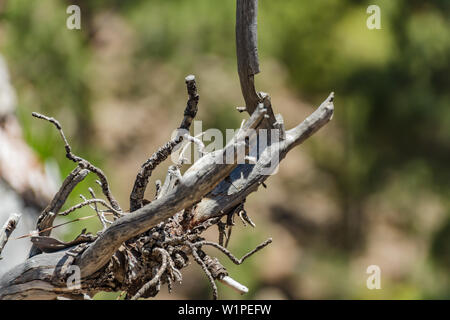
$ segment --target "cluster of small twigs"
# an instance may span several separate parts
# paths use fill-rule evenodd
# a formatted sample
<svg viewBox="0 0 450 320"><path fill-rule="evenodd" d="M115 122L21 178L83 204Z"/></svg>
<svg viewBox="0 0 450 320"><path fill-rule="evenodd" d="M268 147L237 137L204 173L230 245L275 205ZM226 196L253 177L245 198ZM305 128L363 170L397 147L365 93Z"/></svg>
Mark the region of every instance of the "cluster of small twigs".
<svg viewBox="0 0 450 320"><path fill-rule="evenodd" d="M125 299L135 299L154 296L159 292L162 283L167 283L170 293L174 282L182 282L181 269L187 265L189 255L198 264L206 275L213 290L213 298L217 300L218 294L215 280L220 281L241 293L245 293L247 289L229 277L227 272L218 259L209 257L202 249L203 246L212 246L224 253L232 262L239 265L250 256L270 243L271 238L239 260L227 248L230 238L235 214L239 216L244 224L255 225L246 212L242 201L227 217L227 222L222 222L220 217L214 217L192 228L186 228L186 221L189 217L189 212L193 207L186 208L171 218L146 232L124 243L120 251L122 256L127 262L126 267L126 277L121 280L120 287L124 294ZM74 154L61 126L56 119L34 112L33 116L50 122L56 127L64 143L67 158L78 164L79 170L86 170L99 176L97 182L100 186L107 201L97 197L93 189L89 188L91 200L80 194L83 201L61 212L56 212L45 210L39 220L44 222L46 215L55 215L66 216L86 206L94 210L103 228L101 232L105 231L112 222L127 214L121 208L111 193L107 177L101 170L86 160ZM186 81L189 98L182 123L179 130L186 130L157 150L142 166L137 176L130 198L130 211L134 211L151 202L143 198L149 178L153 170L167 158L186 137L187 144L192 142L198 145L198 137L193 137L188 134L189 127L197 111L197 105L199 98L194 76L187 76ZM183 163L183 155L186 145L180 153L181 162L174 166L169 166L167 178L163 185L158 180L155 199L161 198L174 188L181 175L180 168ZM217 225L219 230L219 243L208 241L201 237L201 233L213 225ZM38 233L49 230L38 223ZM109 214L113 216L113 221L108 220L104 214ZM41 243L40 251L49 248L43 248ZM106 209L99 209L101 205ZM226 237L226 244L222 242ZM224 234L227 227L228 233ZM40 242L34 241L35 245Z"/></svg>
<svg viewBox="0 0 450 320"><path fill-rule="evenodd" d="M218 292L215 279L231 287L242 294L247 292L246 288L230 278L225 268L217 258L211 258L201 249L205 246L212 246L226 255L233 263L240 265L249 257L269 244L273 240L269 239L260 245L240 259L236 258L231 252L221 245L215 242L205 240L201 235L205 230L219 222L219 217L213 218L206 221L182 235L173 235L174 227L181 215L177 215L135 239L128 241L124 246L123 256L127 262L127 279L123 282L124 298L133 300L143 297L151 297L156 295L160 290L162 284L166 283L170 294L173 287L173 282L182 282L182 274L180 270L188 264L190 255L201 268L206 275L213 290L213 298L218 299Z"/></svg>

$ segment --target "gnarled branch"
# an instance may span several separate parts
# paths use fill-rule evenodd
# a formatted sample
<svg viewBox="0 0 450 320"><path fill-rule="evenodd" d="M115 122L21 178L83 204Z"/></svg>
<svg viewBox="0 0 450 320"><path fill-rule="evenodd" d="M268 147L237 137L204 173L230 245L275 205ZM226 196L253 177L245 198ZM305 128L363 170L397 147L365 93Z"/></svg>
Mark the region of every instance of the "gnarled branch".
<svg viewBox="0 0 450 320"><path fill-rule="evenodd" d="M290 130L285 131L282 115L274 115L270 95L255 90L254 77L259 71L257 44L257 0L237 0L236 17L236 35L238 70L243 95L250 118L243 124L234 137L223 149L203 154L182 176L177 167L170 169L177 174L172 179L170 175L165 186L158 188L157 197L145 205L143 197L152 170L172 152L185 134L180 134L152 156L141 168L130 196L131 213L124 213L112 196L103 173L85 160L73 154L59 124L56 120L38 114L34 115L52 122L58 129L65 143L67 157L80 165L65 181L60 191L45 212L38 229L53 224L52 212L56 214L75 185L87 174L84 170L92 171L99 176L104 194L111 204L110 211L121 213L114 222L96 236L80 237L76 246L51 253L38 254L4 275L0 280L0 299L33 298L53 299L59 297L79 298L103 290L125 291L135 298L156 295L162 282L167 283L170 289L173 282L181 279L180 269L186 265L188 257L185 248L189 247L194 260L200 264L214 288L214 297L218 297L215 279L224 282L242 293L248 291L245 287L232 280L217 259L211 259L202 252L201 247L207 245L214 246L225 254L234 262L239 264L252 254L269 244L271 239L262 244L241 259L237 259L223 246L203 239L199 235L212 225L219 224L223 239L224 226L219 218L228 214L227 226L231 227L234 213L242 214L242 204L250 193L256 190L277 168L278 162L282 160L292 148L300 144L331 120L334 111L332 94L304 121ZM244 156L252 162L238 164L238 149L249 150L249 141L266 133L268 129L274 129L279 139L271 142L256 154ZM198 95L195 80L192 76L185 78L189 97L180 130L188 129L197 111ZM82 280L80 289L67 286L66 279L71 266L79 268ZM81 206L97 203L99 199L87 200L66 212ZM159 252L162 258L158 259L151 252ZM52 242L47 237L41 240Z"/></svg>

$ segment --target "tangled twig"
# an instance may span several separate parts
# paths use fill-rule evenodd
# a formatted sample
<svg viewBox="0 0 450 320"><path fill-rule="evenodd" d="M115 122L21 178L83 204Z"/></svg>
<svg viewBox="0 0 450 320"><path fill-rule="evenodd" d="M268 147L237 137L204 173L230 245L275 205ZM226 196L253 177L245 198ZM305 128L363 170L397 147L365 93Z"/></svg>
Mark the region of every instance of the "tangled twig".
<svg viewBox="0 0 450 320"><path fill-rule="evenodd" d="M218 291L215 279L242 294L248 292L247 288L230 277L224 266L220 264L219 259L208 256L201 248L206 245L214 246L226 254L235 264L241 264L249 257L270 243L271 239L266 241L240 259L239 260L220 244L213 242L207 241L199 235L213 225L221 223L220 218L211 218L194 228L186 230L179 237L172 234L173 230L178 224L177 220L182 219L182 214L180 213L135 239L127 243L124 247L127 251L126 255L128 262L129 273L133 280L124 282L129 284L121 288L124 291L131 292L134 299L153 296L158 293L162 284L167 284L169 292L172 292L173 283L182 281L181 269L187 265L188 259L185 252L186 246L190 249L189 254L205 273L213 291L213 298L218 299ZM139 275L142 271L150 268L157 271L152 273L154 277L143 285L139 285L138 291L135 286L142 281ZM161 256L160 260L155 267L155 252Z"/></svg>
<svg viewBox="0 0 450 320"><path fill-rule="evenodd" d="M80 157L75 155L72 151L67 139L66 138L61 125L56 119L40 114L36 112L31 113L34 117L48 121L54 125L57 129L65 145L66 157L76 163L82 168L86 169L98 176L103 193L106 197L110 203L113 208L117 211L122 212L122 210L117 202L111 193L108 181L105 175L102 170L93 165L88 161Z"/></svg>
<svg viewBox="0 0 450 320"><path fill-rule="evenodd" d="M118 217L122 216L123 212L118 211L108 204L105 200L101 199L88 199L64 211L59 213L58 215L65 216L85 206L89 206L97 203L101 204L110 210L111 210L112 213Z"/></svg>
<svg viewBox="0 0 450 320"><path fill-rule="evenodd" d="M98 209L97 203L94 203L94 209L97 214L100 221L103 227L103 229L104 231L107 227L107 223L113 223L110 221L108 221L104 215L104 211ZM90 186L88 189L92 199L96 199L97 198L95 193L93 189Z"/></svg>
<svg viewBox="0 0 450 320"><path fill-rule="evenodd" d="M199 248L198 250L196 246L189 242L186 244L188 244L192 252L195 261L200 265L204 272L207 276L210 284L213 289L213 299L216 300L218 299L218 291L214 279L205 263L204 262L200 257L198 253Z"/></svg>
<svg viewBox="0 0 450 320"><path fill-rule="evenodd" d="M159 248L155 248L154 250L160 254L162 258L162 262L161 265L153 279L152 279L143 286L131 299L132 300L136 300L140 298L147 290L153 286L158 282L159 282L161 277L166 270L167 266L167 253L163 251L163 250Z"/></svg>
<svg viewBox="0 0 450 320"><path fill-rule="evenodd" d="M255 253L259 251L269 244L273 242L271 237L264 242L257 246L256 248L245 255L240 259L238 259L228 250L224 247L214 242L208 241L200 241L194 244L195 247L200 247L206 245L212 246L216 248L221 251L230 258L231 261L237 265L238 265L242 264L245 260Z"/></svg>

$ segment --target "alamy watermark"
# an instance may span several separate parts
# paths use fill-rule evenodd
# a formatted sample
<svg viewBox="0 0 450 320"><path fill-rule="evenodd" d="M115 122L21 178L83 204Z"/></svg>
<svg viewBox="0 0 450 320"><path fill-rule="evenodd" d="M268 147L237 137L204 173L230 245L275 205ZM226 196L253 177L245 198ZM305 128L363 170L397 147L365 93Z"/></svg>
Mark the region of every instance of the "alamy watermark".
<svg viewBox="0 0 450 320"><path fill-rule="evenodd" d="M73 29L80 30L81 28L81 8L77 5L71 5L66 8L66 13L70 15L66 21L66 25L69 30L75 30ZM366 25L368 29L372 30L377 29L381 29L381 8L377 5L369 5L366 10L367 14L370 14L366 21Z"/></svg>
<svg viewBox="0 0 450 320"><path fill-rule="evenodd" d="M73 290L77 290L81 289L81 273L80 268L76 265L70 265L68 269L67 270L67 274L69 274L69 275L66 281L66 285L68 289Z"/></svg>
<svg viewBox="0 0 450 320"><path fill-rule="evenodd" d="M381 289L381 268L377 265L371 265L367 267L366 272L366 273L371 275L367 278L366 285L369 290L377 289Z"/></svg>
<svg viewBox="0 0 450 320"><path fill-rule="evenodd" d="M67 7L66 12L66 13L71 15L66 19L66 27L70 30L75 30L73 29L80 30L81 28L81 10L79 6L77 5L71 5Z"/></svg>
<svg viewBox="0 0 450 320"><path fill-rule="evenodd" d="M377 29L381 29L381 10L379 6L377 5L370 5L369 7L368 5L366 12L371 15L367 18L366 23L368 29L371 30Z"/></svg>
<svg viewBox="0 0 450 320"><path fill-rule="evenodd" d="M210 153L217 154L213 159L215 164L243 164L247 163L259 165L259 172L263 175L272 175L277 173L280 159L280 133L279 129L250 129L246 131L247 135L241 141L237 141L235 137L241 128L237 129L225 129L225 137L221 130L215 128L211 128L203 131L202 125L202 121L193 121L194 130L192 137L187 130L182 130L178 129L173 131L172 138L179 136L183 136L184 140L182 146L178 148L176 152L172 153L171 158L172 162L177 165L190 164L194 163L202 157ZM223 153L216 153L223 149Z"/></svg>

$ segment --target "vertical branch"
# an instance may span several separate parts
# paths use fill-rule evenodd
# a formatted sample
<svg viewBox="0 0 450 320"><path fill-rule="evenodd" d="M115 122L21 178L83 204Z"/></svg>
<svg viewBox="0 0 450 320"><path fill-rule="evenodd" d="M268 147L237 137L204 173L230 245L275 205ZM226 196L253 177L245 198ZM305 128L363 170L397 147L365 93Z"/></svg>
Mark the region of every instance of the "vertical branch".
<svg viewBox="0 0 450 320"><path fill-rule="evenodd" d="M192 122L196 115L198 110L198 106L199 96L197 90L196 80L194 75L190 75L185 78L186 88L187 86L188 100L184 113L184 117L178 129L179 133L176 137L168 142L155 153L142 165L141 169L137 175L130 197L130 212L140 209L143 205L144 195L152 172L160 163L168 158L183 139L183 133L188 132Z"/></svg>
<svg viewBox="0 0 450 320"><path fill-rule="evenodd" d="M254 79L254 75L260 73L257 44L257 12L258 0L237 0L236 11L236 47L238 71L239 75L242 93L246 104L247 113L252 114L262 99L255 90Z"/></svg>
<svg viewBox="0 0 450 320"><path fill-rule="evenodd" d="M153 171L158 165L169 157L172 153L175 147L182 141L183 137L176 137L175 139L171 140L157 150L142 166L136 177L133 189L130 195L130 212L135 211L143 206L144 202L144 195L151 175Z"/></svg>
<svg viewBox="0 0 450 320"><path fill-rule="evenodd" d="M189 130L191 124L196 115L198 110L198 106L199 96L197 90L196 80L194 75L190 75L185 78L185 81L189 98L188 97L187 105L184 112L184 117L181 124L179 129Z"/></svg>
<svg viewBox="0 0 450 320"><path fill-rule="evenodd" d="M237 0L236 13L236 45L238 72L240 81L241 89L246 105L245 110L251 115L257 107L259 103L263 103L267 110L267 115L262 124L262 128L272 128L276 122L275 116L273 112L270 97L267 93L257 91L255 87L255 81L254 76L260 72L259 63L257 43L257 14L258 0ZM243 111L241 108L239 111Z"/></svg>

